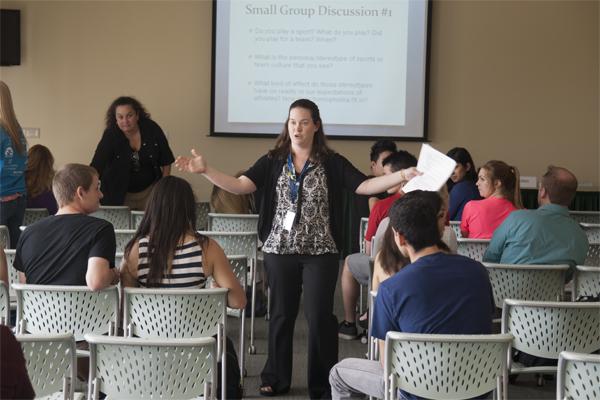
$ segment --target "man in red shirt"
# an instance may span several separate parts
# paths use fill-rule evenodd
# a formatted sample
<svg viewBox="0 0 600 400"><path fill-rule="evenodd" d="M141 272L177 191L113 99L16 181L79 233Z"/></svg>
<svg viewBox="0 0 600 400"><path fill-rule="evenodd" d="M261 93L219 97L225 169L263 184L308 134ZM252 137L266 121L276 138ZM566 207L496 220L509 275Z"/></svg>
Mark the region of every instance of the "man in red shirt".
<svg viewBox="0 0 600 400"><path fill-rule="evenodd" d="M358 335L355 321L356 317L355 310L357 300L359 296L360 285L368 285L370 273L371 240L375 235L380 222L387 217L389 210L393 204L402 194L401 189L404 184L388 189L390 196L376 203L371 211L365 236L366 246L366 253L355 253L346 257L342 271L341 279L344 308L344 320L339 324L338 336L343 339L350 340L355 339ZM407 151L401 150L388 156L383 162L384 174L388 174L417 165L417 159Z"/></svg>

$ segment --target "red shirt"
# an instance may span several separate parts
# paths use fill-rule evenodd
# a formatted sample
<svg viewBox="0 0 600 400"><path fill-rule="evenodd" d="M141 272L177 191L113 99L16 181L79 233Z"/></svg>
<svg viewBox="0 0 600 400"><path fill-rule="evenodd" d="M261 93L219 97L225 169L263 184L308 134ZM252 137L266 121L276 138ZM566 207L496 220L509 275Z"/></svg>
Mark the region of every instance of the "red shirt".
<svg viewBox="0 0 600 400"><path fill-rule="evenodd" d="M482 200L474 200L470 201L465 205L460 226L460 231L469 233L466 237L473 238L490 239L497 227L501 225L504 219L513 211L517 208L507 199L495 197L490 197Z"/></svg>
<svg viewBox="0 0 600 400"><path fill-rule="evenodd" d="M369 216L367 229L365 235L365 241L371 241L373 237L376 233L378 227L381 221L388 216L389 209L390 209L394 202L402 196L401 191L384 199L378 201L373 207Z"/></svg>

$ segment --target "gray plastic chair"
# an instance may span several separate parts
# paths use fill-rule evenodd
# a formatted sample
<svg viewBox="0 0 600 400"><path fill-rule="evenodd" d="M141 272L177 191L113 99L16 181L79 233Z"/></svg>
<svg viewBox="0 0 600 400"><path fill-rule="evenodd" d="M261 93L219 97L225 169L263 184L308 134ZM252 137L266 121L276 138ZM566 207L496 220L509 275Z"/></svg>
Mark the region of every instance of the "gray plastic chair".
<svg viewBox="0 0 600 400"><path fill-rule="evenodd" d="M239 232L258 232L258 214L237 214L215 213L208 213L208 226L207 230L212 231Z"/></svg>
<svg viewBox="0 0 600 400"><path fill-rule="evenodd" d="M359 252L364 254L366 253L365 236L368 226L368 218L363 216L360 220L359 231Z"/></svg>
<svg viewBox="0 0 600 400"><path fill-rule="evenodd" d="M0 281L0 324L9 325L10 319L10 300L9 289L7 285L2 281Z"/></svg>
<svg viewBox="0 0 600 400"><path fill-rule="evenodd" d="M16 249L6 249L5 253L7 261L7 265L9 281L9 293L11 305L11 309L16 309L16 295L13 286L14 283L19 283L19 277L18 272L13 266L16 253Z"/></svg>
<svg viewBox="0 0 600 400"><path fill-rule="evenodd" d="M590 243L588 248L588 252L584 264L587 266L596 266L596 267L600 266L600 243Z"/></svg>
<svg viewBox="0 0 600 400"><path fill-rule="evenodd" d="M557 400L572 399L600 399L600 355L590 354L585 354L563 351L559 356L557 378Z"/></svg>
<svg viewBox="0 0 600 400"><path fill-rule="evenodd" d="M501 334L497 335L456 335L412 334L396 332L386 333L384 370L385 390L385 399L397 398L398 389L415 395L430 399L468 399L496 390L497 398L507 399L507 371L506 362L510 354L510 346L512 335Z"/></svg>
<svg viewBox="0 0 600 400"><path fill-rule="evenodd" d="M554 302L526 301L506 299L503 306L501 332L514 335L513 345L514 349L534 356L557 360L561 351L572 351L582 353L590 353L600 348L600 302ZM532 373L556 373L556 366L538 366L526 367L509 359L509 374Z"/></svg>
<svg viewBox="0 0 600 400"><path fill-rule="evenodd" d="M581 223L585 223L600 224L600 211L569 211L570 216L578 222Z"/></svg>
<svg viewBox="0 0 600 400"><path fill-rule="evenodd" d="M48 216L49 214L48 209L44 208L26 208L22 225L28 226Z"/></svg>
<svg viewBox="0 0 600 400"><path fill-rule="evenodd" d="M16 339L20 344L26 361L27 371L37 398L47 396L58 399L75 399L74 387L76 379L76 360L75 341L72 334L42 334L40 335L16 335ZM78 393L76 398L83 398L83 394Z"/></svg>
<svg viewBox="0 0 600 400"><path fill-rule="evenodd" d="M109 398L124 399L147 399L151 398L172 399L192 399L204 394L204 399L214 399L217 379L216 372L216 344L214 338L162 339L147 339L90 335L85 335L85 340L90 344L90 369L88 393L88 399L98 399L101 391Z"/></svg>
<svg viewBox="0 0 600 400"><path fill-rule="evenodd" d="M115 229L116 247L116 253L122 253L125 251L125 247L130 240L135 236L136 230L128 229Z"/></svg>
<svg viewBox="0 0 600 400"><path fill-rule="evenodd" d="M226 373L226 309L228 289L221 288L215 289L171 289L123 288L123 326L128 337L134 336L147 339L175 339L209 337L217 334L217 355L221 358L222 376L222 398L225 399L226 389L225 377Z"/></svg>
<svg viewBox="0 0 600 400"><path fill-rule="evenodd" d="M137 229L139 226L142 220L144 215L144 211L139 211L133 210L129 213L131 213L131 221L130 225L131 229Z"/></svg>
<svg viewBox="0 0 600 400"><path fill-rule="evenodd" d="M458 243L457 254L465 256L481 262L486 251L489 245L490 241L489 239L481 239L457 238Z"/></svg>
<svg viewBox="0 0 600 400"><path fill-rule="evenodd" d="M210 202L196 202L196 230L206 230L208 226L208 214L210 211Z"/></svg>
<svg viewBox="0 0 600 400"><path fill-rule="evenodd" d="M248 258L249 280L251 282L247 282L251 287L251 305L250 328L250 342L248 352L255 355L256 351L254 342L256 297L256 274L258 238L257 232L228 232L206 231L200 231L198 232L212 239L220 245L226 255L244 255Z"/></svg>
<svg viewBox="0 0 600 400"><path fill-rule="evenodd" d="M489 275L490 280L492 287L495 305L499 308L503 307L504 299L534 300L543 301L559 301L563 298L565 275L569 268L569 265L523 265L501 264L484 263Z"/></svg>
<svg viewBox="0 0 600 400"><path fill-rule="evenodd" d="M600 223L582 223L580 224L586 234L589 243L600 243Z"/></svg>
<svg viewBox="0 0 600 400"><path fill-rule="evenodd" d="M576 271L573 277L573 281L572 300L575 301L580 296L596 296L600 295L600 267L580 266L576 266Z"/></svg>
<svg viewBox="0 0 600 400"><path fill-rule="evenodd" d="M31 285L27 284L14 284L17 300L17 333L45 334L72 333L76 341L82 341L85 333L115 335L118 321L119 303L119 295L117 286L112 286L100 291L92 291L86 286ZM80 355L87 352L80 351Z"/></svg>
<svg viewBox="0 0 600 400"><path fill-rule="evenodd" d="M7 226L5 225L0 225L0 247L2 247L5 249L10 249L11 247L10 238L10 234Z"/></svg>
<svg viewBox="0 0 600 400"><path fill-rule="evenodd" d="M100 206L100 208L95 212L90 215L94 217L103 219L110 222L113 226L115 230L120 229L130 229L131 218L130 211L129 207L125 206Z"/></svg>
<svg viewBox="0 0 600 400"><path fill-rule="evenodd" d="M462 234L460 230L460 225L461 221L450 221L450 226L453 230L456 235L457 239L462 238Z"/></svg>

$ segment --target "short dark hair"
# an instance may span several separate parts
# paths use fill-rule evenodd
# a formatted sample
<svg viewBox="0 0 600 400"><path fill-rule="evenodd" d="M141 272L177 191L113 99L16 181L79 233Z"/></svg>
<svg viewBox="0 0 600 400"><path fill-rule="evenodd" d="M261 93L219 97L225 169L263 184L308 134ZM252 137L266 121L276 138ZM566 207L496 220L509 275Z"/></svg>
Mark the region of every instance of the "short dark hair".
<svg viewBox="0 0 600 400"><path fill-rule="evenodd" d="M127 96L121 96L114 100L109 107L107 111L105 119L106 125L106 129L118 129L116 121L116 108L119 106L127 105L131 106L138 116L139 120L150 119L150 115L143 106L140 101L133 97Z"/></svg>
<svg viewBox="0 0 600 400"><path fill-rule="evenodd" d="M541 186L545 188L551 203L569 207L575 196L578 185L578 182L574 174L565 168L549 165L546 172L542 177L541 182Z"/></svg>
<svg viewBox="0 0 600 400"><path fill-rule="evenodd" d="M417 166L417 161L416 157L407 151L403 150L398 151L394 152L385 158L382 163L383 166L389 165L392 172L395 172L404 169Z"/></svg>
<svg viewBox="0 0 600 400"><path fill-rule="evenodd" d="M415 190L404 195L394 203L389 212L390 224L396 232L404 236L407 242L417 251L430 246L437 245L441 242L438 226L438 220L437 216L439 208L435 210L432 200L427 197L437 197L441 203L438 192Z"/></svg>
<svg viewBox="0 0 600 400"><path fill-rule="evenodd" d="M477 180L477 171L475 165L471 156L467 149L462 147L454 147L447 152L447 156L451 158L459 164L460 164L465 168L469 163L471 168L466 172L464 179L469 180L476 182Z"/></svg>
<svg viewBox="0 0 600 400"><path fill-rule="evenodd" d="M92 184L94 176L98 176L96 169L90 166L81 164L72 163L67 164L56 173L53 179L52 186L52 190L60 208L70 203L74 200L78 187L83 187L86 191L89 190Z"/></svg>
<svg viewBox="0 0 600 400"><path fill-rule="evenodd" d="M379 140L374 143L371 147L370 156L371 161L375 162L379 159L380 154L386 151L392 152L392 153L397 151L396 143L390 140L384 139L383 140Z"/></svg>

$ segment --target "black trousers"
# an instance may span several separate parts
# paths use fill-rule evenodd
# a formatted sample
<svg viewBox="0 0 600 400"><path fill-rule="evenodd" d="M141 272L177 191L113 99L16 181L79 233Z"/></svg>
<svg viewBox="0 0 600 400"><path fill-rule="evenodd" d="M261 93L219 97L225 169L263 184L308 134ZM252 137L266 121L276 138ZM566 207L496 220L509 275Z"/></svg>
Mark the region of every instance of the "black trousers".
<svg viewBox="0 0 600 400"><path fill-rule="evenodd" d="M331 398L331 391L328 378L330 370L338 359L337 319L333 313L334 294L337 281L339 265L338 254L330 254L314 256L264 254L264 263L271 292L271 303L269 328L268 357L261 375L263 385L271 385L276 392L282 393L289 390L291 383L293 359L293 339L295 323L299 307L300 295L304 290L304 311L308 324L308 367L307 376L310 398Z"/></svg>

